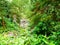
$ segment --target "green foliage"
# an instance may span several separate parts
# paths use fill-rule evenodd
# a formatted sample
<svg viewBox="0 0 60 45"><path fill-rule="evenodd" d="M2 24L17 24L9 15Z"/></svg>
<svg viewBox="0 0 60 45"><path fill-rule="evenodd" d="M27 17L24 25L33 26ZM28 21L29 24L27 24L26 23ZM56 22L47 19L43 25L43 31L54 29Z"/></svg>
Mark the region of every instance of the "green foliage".
<svg viewBox="0 0 60 45"><path fill-rule="evenodd" d="M35 1L32 1L32 6L34 7L31 9L32 10L33 14L30 17L31 20L30 20L31 21L31 29L32 29L32 32L31 32L32 34L37 34L39 36L39 35L43 35L48 37L51 37L50 39L51 39L51 43L56 41L56 44L59 45L59 43L57 43L57 40L59 38L59 35L57 33L60 33L59 29L60 30L60 26L59 25L60 25L59 16L58 16L59 14L56 13L59 13L60 11L57 10L60 10L59 5L60 3L59 3L60 1L57 0L46 0L46 1L43 0L42 2L41 0L35 0ZM55 45L55 44L52 44L52 45ZM55 41L54 39L56 39ZM46 42L46 40L44 40ZM53 34L56 33L56 34ZM53 33L53 32L55 32ZM55 35L53 36L53 35ZM58 35L58 37L57 36ZM45 45L43 44L43 45ZM57 3L58 2L58 3ZM51 36L52 36L52 37ZM55 37L54 37L55 36ZM53 39L52 38L53 38ZM49 45L49 44L48 44Z"/></svg>
<svg viewBox="0 0 60 45"><path fill-rule="evenodd" d="M58 0L22 0L24 1L20 0L12 0L12 2L10 2L6 0L0 0L0 45L60 45L60 1ZM21 18L25 18L29 20L29 31L28 29L24 29L20 27L20 22Z"/></svg>

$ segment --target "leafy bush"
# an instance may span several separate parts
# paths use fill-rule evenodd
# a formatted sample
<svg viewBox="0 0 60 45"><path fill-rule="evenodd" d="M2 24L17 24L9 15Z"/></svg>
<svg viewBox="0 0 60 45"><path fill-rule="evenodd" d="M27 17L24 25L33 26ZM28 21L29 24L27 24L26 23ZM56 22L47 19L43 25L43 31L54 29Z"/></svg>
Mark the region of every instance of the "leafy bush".
<svg viewBox="0 0 60 45"><path fill-rule="evenodd" d="M0 0L0 45L60 45L60 1L58 0L22 0L24 1L20 0L11 0L13 1L9 3L9 1L5 0ZM30 23L29 24L29 29L24 29L20 27L20 22L21 18L27 18L28 19ZM12 32L9 32L10 31Z"/></svg>

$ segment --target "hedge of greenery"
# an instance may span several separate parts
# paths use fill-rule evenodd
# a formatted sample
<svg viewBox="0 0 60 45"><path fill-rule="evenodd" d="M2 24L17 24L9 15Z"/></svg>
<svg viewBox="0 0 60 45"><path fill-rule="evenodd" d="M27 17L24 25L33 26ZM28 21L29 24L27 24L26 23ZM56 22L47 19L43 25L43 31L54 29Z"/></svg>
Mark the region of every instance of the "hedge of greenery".
<svg viewBox="0 0 60 45"><path fill-rule="evenodd" d="M7 0L0 0L0 45L60 45L60 1L58 0L22 0L24 1L20 0L11 0L11 2ZM28 19L29 23L29 27L28 25L27 29L22 29L24 28L20 27L20 21L23 17L24 18Z"/></svg>

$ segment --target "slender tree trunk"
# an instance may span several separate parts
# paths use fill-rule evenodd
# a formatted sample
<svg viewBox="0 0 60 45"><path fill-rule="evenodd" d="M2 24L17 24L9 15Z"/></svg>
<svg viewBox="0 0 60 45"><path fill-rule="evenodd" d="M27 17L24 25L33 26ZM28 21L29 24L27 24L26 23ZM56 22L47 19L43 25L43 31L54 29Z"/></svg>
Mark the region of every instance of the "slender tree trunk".
<svg viewBox="0 0 60 45"><path fill-rule="evenodd" d="M3 16L2 17L2 25L4 29L5 27L5 22Z"/></svg>

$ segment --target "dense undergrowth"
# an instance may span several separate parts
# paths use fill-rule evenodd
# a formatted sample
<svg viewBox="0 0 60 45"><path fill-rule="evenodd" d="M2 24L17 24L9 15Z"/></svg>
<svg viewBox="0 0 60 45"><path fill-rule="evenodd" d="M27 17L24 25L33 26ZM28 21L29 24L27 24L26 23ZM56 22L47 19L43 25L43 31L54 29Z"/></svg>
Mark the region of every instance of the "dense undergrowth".
<svg viewBox="0 0 60 45"><path fill-rule="evenodd" d="M60 45L60 1L58 0L22 0L24 1L20 0L10 0L12 1L8 0L0 0L0 45ZM28 20L25 20L26 19Z"/></svg>
<svg viewBox="0 0 60 45"><path fill-rule="evenodd" d="M51 35L51 36L47 37L43 35L40 35L38 36L39 35L33 34L33 35L29 34L27 35L27 33L26 34L25 33L21 34L21 33L14 30L14 31L8 31L8 32L4 32L4 33L0 34L0 45L59 45L60 42L59 42L60 40L56 38L57 37L57 34L54 35ZM24 35L25 34L25 35Z"/></svg>

